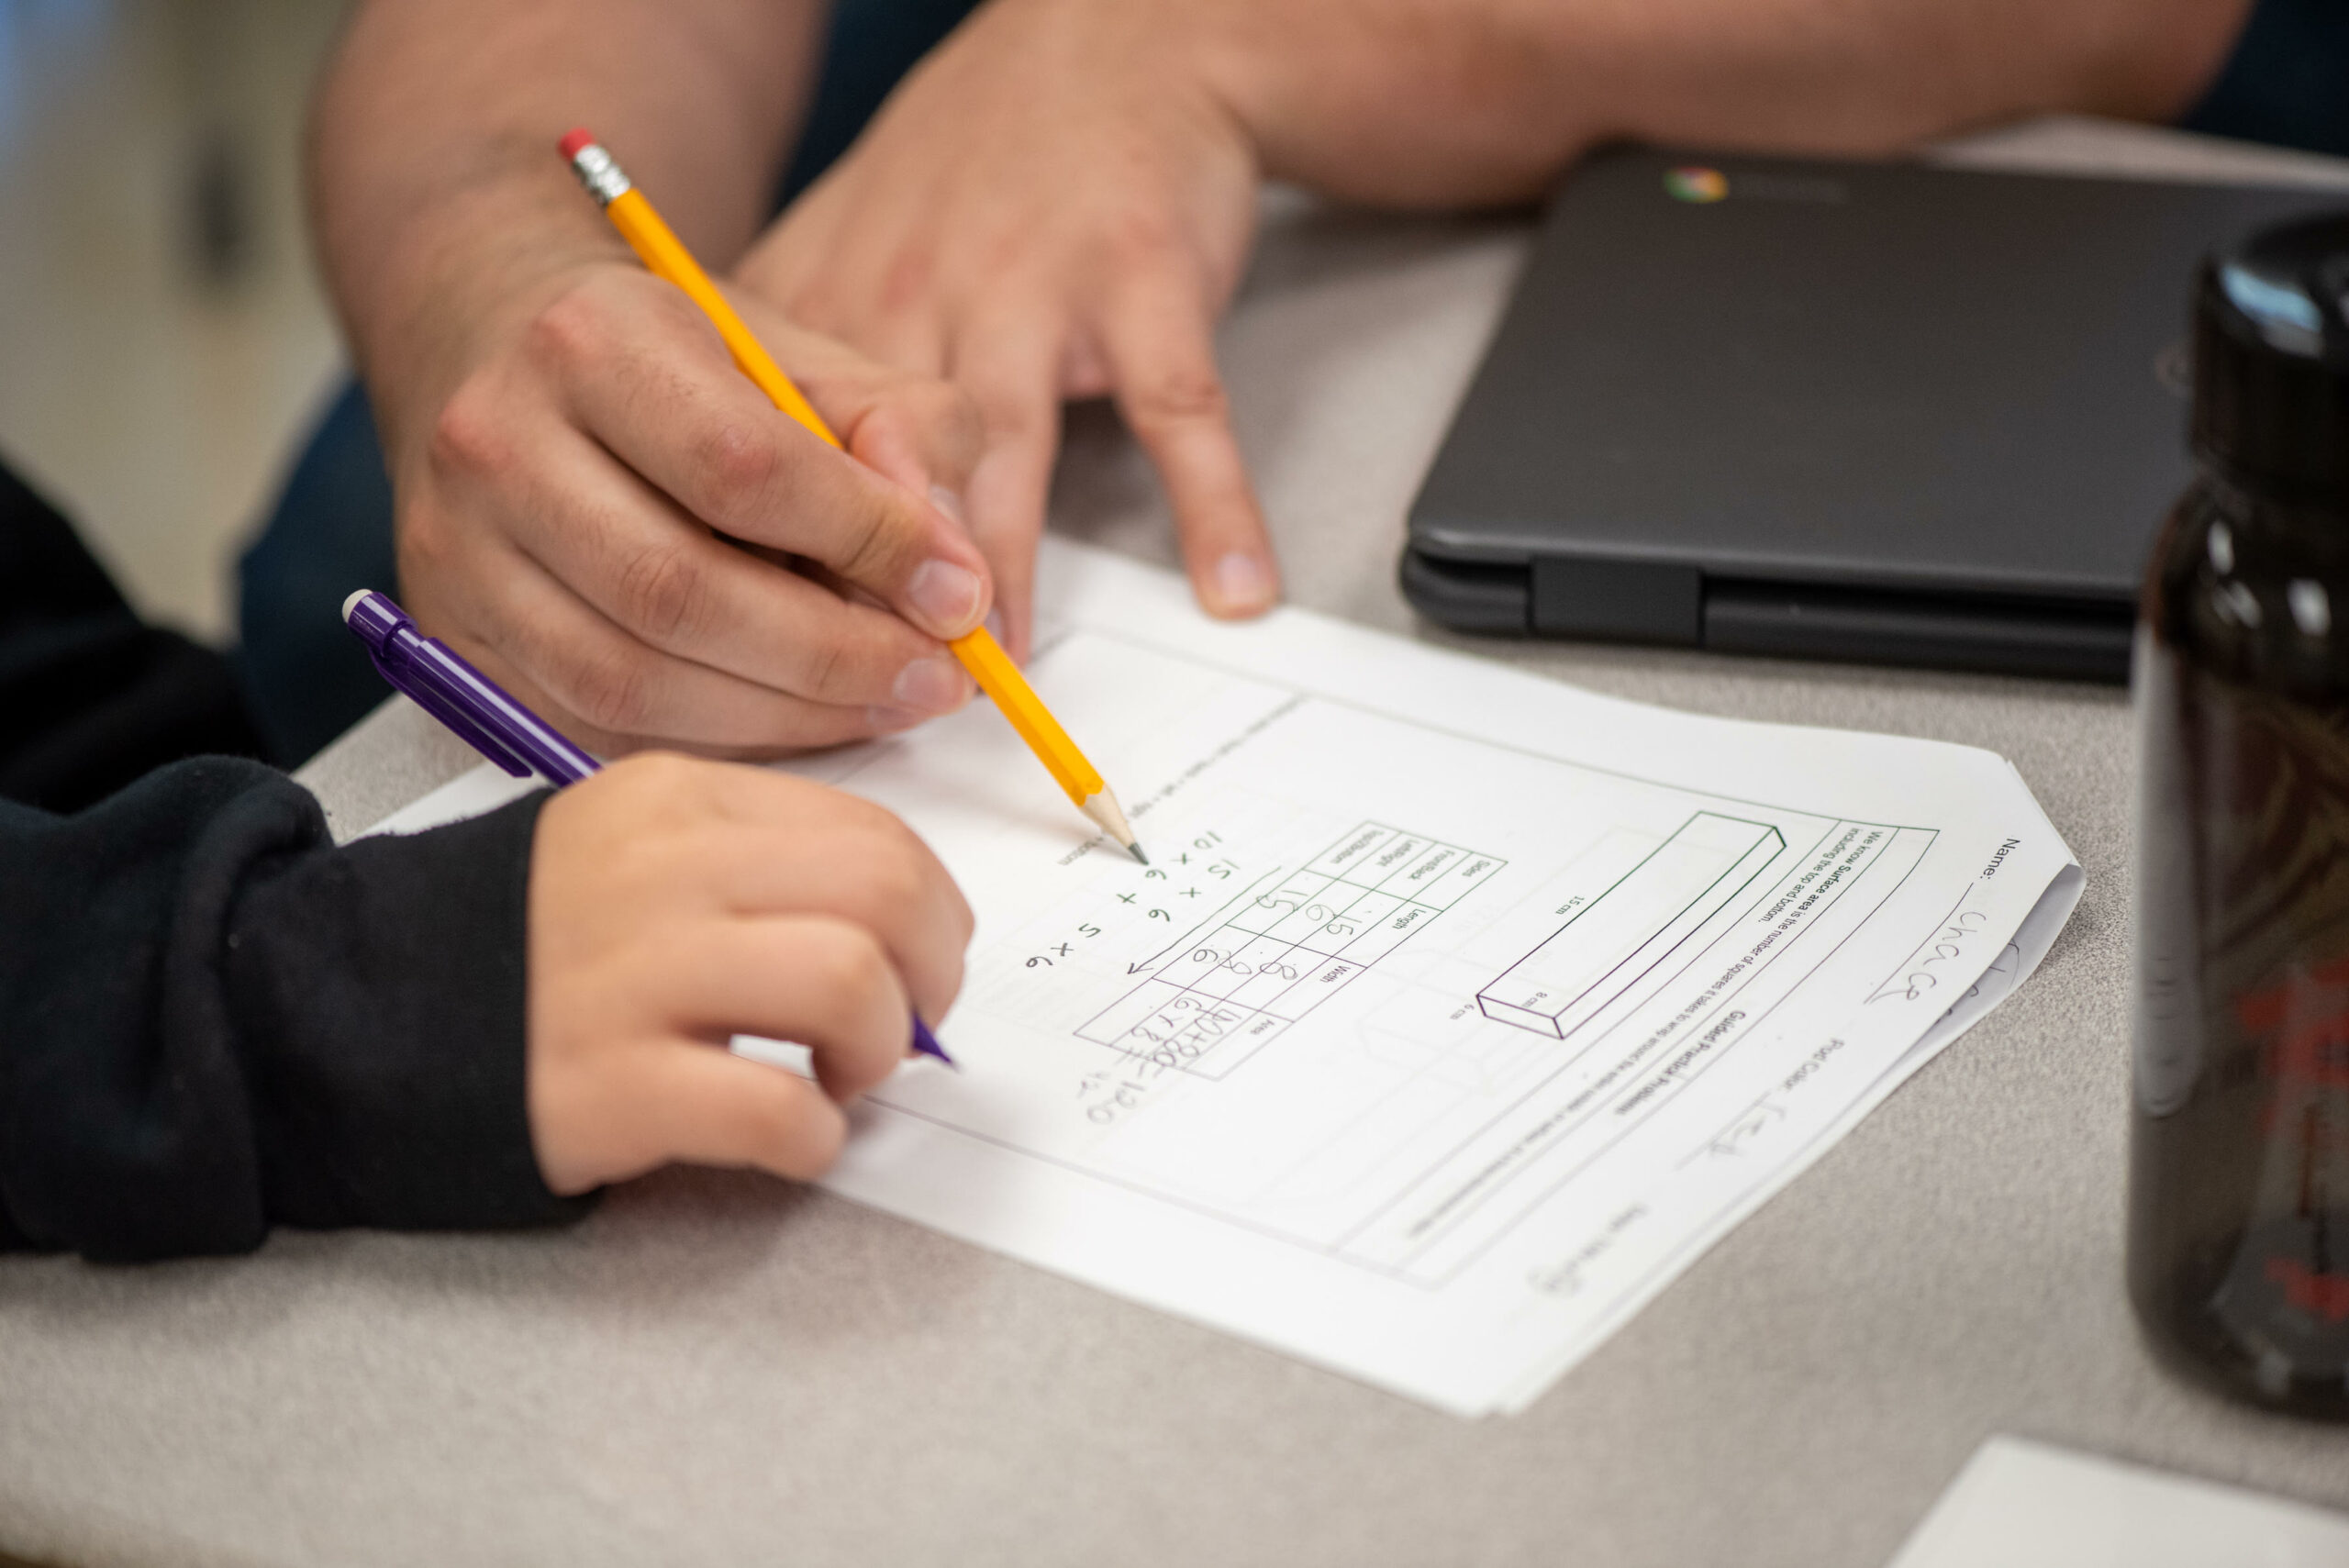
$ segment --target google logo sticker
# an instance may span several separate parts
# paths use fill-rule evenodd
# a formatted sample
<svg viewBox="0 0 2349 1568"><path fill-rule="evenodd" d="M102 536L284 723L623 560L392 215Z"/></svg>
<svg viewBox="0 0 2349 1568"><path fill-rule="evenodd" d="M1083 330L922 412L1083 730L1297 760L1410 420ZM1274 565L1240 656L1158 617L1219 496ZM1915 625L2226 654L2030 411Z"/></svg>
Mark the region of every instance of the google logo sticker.
<svg viewBox="0 0 2349 1568"><path fill-rule="evenodd" d="M1667 171L1664 180L1665 191L1677 201L1692 204L1709 204L1724 200L1729 193L1729 183L1724 174L1717 169L1700 166L1682 166Z"/></svg>

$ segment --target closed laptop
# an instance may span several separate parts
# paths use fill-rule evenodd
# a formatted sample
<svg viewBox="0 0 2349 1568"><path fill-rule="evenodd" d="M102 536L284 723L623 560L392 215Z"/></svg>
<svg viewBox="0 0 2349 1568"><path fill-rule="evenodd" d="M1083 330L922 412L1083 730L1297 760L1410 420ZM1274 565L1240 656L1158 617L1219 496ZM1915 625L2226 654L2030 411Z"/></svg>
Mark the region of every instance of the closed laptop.
<svg viewBox="0 0 2349 1568"><path fill-rule="evenodd" d="M1554 198L1515 297L1412 511L1401 580L1408 598L1434 620L1466 630L1634 640L1742 651L2125 680L2134 587L2154 529L2185 482L2186 306L2195 261L2214 242L2249 227L2342 204L2321 191L1977 172L1924 165L1727 157L1634 150L1593 158Z"/></svg>

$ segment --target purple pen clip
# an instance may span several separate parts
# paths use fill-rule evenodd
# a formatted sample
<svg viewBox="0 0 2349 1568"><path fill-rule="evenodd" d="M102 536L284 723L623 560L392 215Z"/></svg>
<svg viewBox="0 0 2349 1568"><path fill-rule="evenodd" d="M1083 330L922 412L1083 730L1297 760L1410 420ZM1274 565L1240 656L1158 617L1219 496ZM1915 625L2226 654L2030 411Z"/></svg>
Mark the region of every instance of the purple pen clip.
<svg viewBox="0 0 2349 1568"><path fill-rule="evenodd" d="M535 770L530 763L471 717L440 696L429 684L407 678L407 661L398 657L397 635L403 631L420 637L410 616L382 594L362 589L347 597L342 608L347 626L362 641L374 668L386 682L513 777L529 776Z"/></svg>

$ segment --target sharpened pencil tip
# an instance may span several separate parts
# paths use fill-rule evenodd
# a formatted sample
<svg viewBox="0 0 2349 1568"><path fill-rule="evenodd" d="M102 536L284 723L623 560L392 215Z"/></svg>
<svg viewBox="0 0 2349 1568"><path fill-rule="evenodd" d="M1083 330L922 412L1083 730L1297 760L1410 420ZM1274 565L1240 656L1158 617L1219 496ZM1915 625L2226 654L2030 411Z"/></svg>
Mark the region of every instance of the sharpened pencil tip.
<svg viewBox="0 0 2349 1568"><path fill-rule="evenodd" d="M1135 842L1127 846L1133 858L1146 867L1151 863L1139 843Z"/></svg>

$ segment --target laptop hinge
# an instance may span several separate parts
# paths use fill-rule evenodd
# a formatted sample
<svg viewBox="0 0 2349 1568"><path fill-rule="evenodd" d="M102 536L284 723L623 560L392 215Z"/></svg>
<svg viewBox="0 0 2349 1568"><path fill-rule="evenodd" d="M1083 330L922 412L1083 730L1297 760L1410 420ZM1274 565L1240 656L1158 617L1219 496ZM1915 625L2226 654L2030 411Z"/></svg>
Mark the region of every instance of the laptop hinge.
<svg viewBox="0 0 2349 1568"><path fill-rule="evenodd" d="M1866 593L1774 584L1717 581L1707 584L1703 607L1703 645L1721 652L1831 659L2112 682L2128 680L2134 608L2126 602L1940 596L1893 592Z"/></svg>
<svg viewBox="0 0 2349 1568"><path fill-rule="evenodd" d="M1538 634L1694 646L1701 640L1704 580L1698 568L1669 563L1613 562L1536 557L1532 564L1531 628Z"/></svg>

